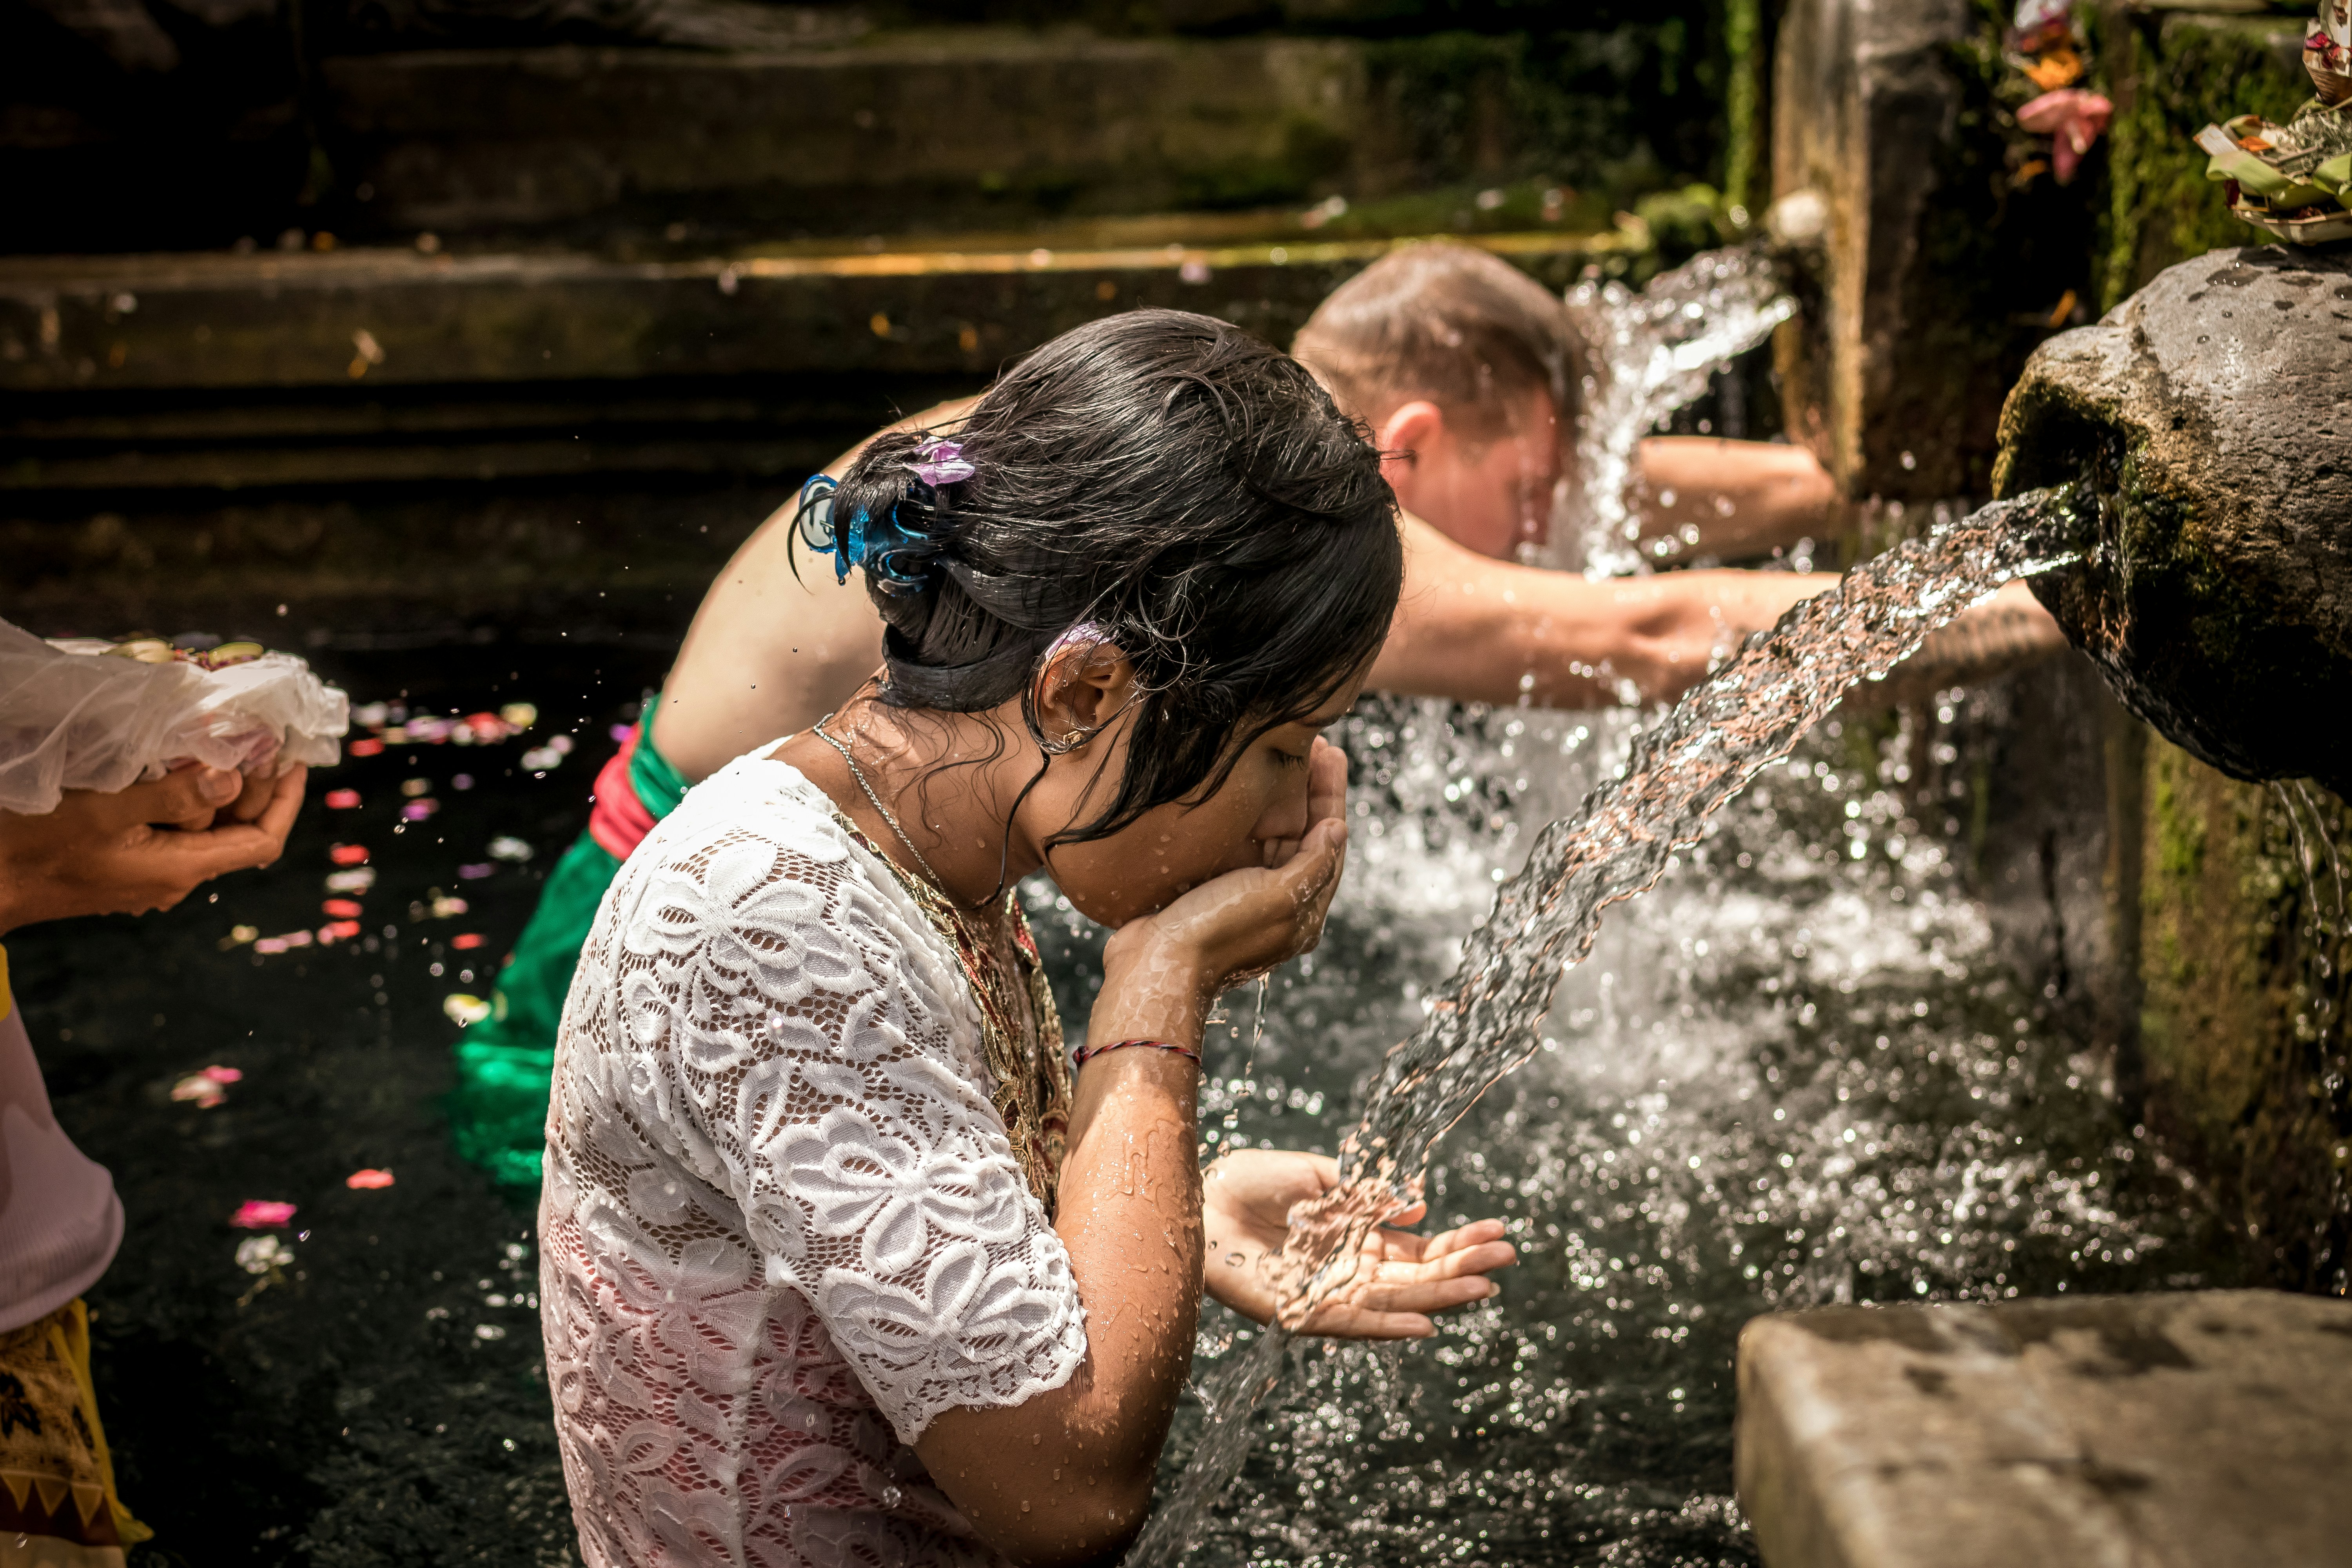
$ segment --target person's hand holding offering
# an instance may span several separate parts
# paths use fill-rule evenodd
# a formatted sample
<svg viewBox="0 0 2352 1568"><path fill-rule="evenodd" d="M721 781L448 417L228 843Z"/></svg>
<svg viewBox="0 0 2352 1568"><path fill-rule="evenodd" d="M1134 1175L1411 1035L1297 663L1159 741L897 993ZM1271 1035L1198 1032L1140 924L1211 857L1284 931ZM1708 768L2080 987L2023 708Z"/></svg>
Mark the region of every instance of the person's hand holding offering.
<svg viewBox="0 0 2352 1568"><path fill-rule="evenodd" d="M173 907L201 882L228 871L268 865L278 858L301 803L308 770L297 764L279 775L246 777L232 770L190 767L110 794L67 790L55 811L35 816L0 811L0 933L37 921L91 913L139 912Z"/></svg>

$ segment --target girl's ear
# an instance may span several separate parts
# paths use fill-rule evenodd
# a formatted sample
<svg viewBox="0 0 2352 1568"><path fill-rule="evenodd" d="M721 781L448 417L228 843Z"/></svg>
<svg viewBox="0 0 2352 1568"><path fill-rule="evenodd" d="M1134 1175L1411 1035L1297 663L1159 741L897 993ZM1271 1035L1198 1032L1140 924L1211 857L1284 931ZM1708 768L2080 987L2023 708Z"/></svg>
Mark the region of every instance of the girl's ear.
<svg viewBox="0 0 2352 1568"><path fill-rule="evenodd" d="M1049 742L1076 748L1112 721L1132 698L1135 685L1134 668L1124 652L1108 641L1069 637L1052 648L1037 679L1035 708L1041 728Z"/></svg>
<svg viewBox="0 0 2352 1568"><path fill-rule="evenodd" d="M1375 437L1381 455L1382 475L1407 510L1412 510L1409 493L1414 490L1423 459L1432 456L1445 433L1445 418L1440 406L1427 400L1415 400L1401 405L1381 420Z"/></svg>

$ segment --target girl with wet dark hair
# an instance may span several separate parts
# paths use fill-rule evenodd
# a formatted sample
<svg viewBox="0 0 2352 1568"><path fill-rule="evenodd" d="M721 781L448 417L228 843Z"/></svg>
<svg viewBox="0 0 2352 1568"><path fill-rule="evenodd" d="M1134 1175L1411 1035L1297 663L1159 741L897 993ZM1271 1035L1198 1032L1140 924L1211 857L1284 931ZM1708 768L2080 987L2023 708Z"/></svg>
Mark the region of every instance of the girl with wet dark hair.
<svg viewBox="0 0 2352 1568"><path fill-rule="evenodd" d="M840 711L698 784L624 864L581 960L558 1044L541 1220L545 1328L567 1475L589 1564L1082 1562L1116 1548L1140 1524L1204 1289L1263 1322L1276 1307L1265 1268L1291 1206L1337 1181L1328 1159L1251 1151L1198 1169L1195 1106L1202 1020L1222 991L1314 945L1343 862L1345 760L1319 734L1352 703L1398 602L1402 552L1378 456L1299 365L1222 321L1160 310L1103 320L1047 344L1003 378L954 431L895 431L804 491L798 526L841 581L858 571L887 625L885 669ZM1353 1285L1303 1326L1367 1338L1426 1335L1431 1312L1484 1299L1512 1252L1491 1220L1433 1238L1385 1230L1368 1238ZM1012 884L1036 870L1112 934L1084 1047L1070 1061Z"/></svg>

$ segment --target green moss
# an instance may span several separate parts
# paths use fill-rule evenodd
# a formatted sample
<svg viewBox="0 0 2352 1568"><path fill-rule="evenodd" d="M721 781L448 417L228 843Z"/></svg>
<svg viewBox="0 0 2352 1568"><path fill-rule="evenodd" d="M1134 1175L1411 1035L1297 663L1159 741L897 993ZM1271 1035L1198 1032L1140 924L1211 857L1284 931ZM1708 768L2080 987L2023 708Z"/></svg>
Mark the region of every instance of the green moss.
<svg viewBox="0 0 2352 1568"><path fill-rule="evenodd" d="M1322 121L1295 115L1282 125L1283 153L1277 158L1244 160L1186 171L1175 183L1175 205L1183 209L1222 210L1299 202L1347 166L1354 144Z"/></svg>
<svg viewBox="0 0 2352 1568"><path fill-rule="evenodd" d="M2204 819L2189 812L2181 796L2178 770L2152 769L2147 817L2152 860L2150 884L2176 885L2198 876L2203 864L2206 837Z"/></svg>
<svg viewBox="0 0 2352 1568"><path fill-rule="evenodd" d="M1764 130L1761 82L1764 55L1760 0L1727 0L1725 9L1725 42L1727 57L1725 108L1726 133L1723 188L1728 202L1755 209L1759 200L1758 174Z"/></svg>
<svg viewBox="0 0 2352 1568"><path fill-rule="evenodd" d="M1663 184L1718 174L1723 156L1725 70L1717 55L1694 47L1695 37L1712 47L1720 41L1720 28L1698 26L1675 5L1660 7L1655 19L1588 30L1492 34L1463 31L1371 41L1365 46L1375 113L1411 171L1401 185L1540 178L1602 193L1620 206Z"/></svg>
<svg viewBox="0 0 2352 1568"><path fill-rule="evenodd" d="M2316 901L2304 858L2307 843L2315 867L2326 867L2324 838L2340 855L2352 846L2344 803L2321 790L2294 797L2301 837L2281 789L2227 779L2166 742L2151 740L2147 755L2141 963L2145 1003L2141 1030L2150 1113L2175 1149L2213 1177L2243 1233L2255 1277L2290 1287L2342 1290L2352 1218L2340 1192L2352 1115L2337 1060L2347 1001L2344 939L2317 910L2333 898L2332 879L2323 868Z"/></svg>
<svg viewBox="0 0 2352 1568"><path fill-rule="evenodd" d="M2119 105L2114 124L2099 292L2102 308L2110 308L2168 265L2217 247L2251 243L2262 237L2228 213L2220 185L2204 179L2206 155L2192 143L2201 127L2249 111L2284 120L2310 95L2310 82L2299 64L2300 16L2221 16L2158 13L2105 24L2098 42L2104 87Z"/></svg>

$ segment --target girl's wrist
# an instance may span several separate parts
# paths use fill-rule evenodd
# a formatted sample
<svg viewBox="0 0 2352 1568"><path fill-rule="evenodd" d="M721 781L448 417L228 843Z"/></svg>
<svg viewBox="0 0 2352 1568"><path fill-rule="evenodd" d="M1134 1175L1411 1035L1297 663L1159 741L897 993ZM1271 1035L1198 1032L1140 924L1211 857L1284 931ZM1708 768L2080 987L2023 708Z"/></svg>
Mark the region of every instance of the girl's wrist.
<svg viewBox="0 0 2352 1568"><path fill-rule="evenodd" d="M1114 933L1104 949L1105 980L1089 1018L1089 1037L1107 1040L1150 1038L1197 1051L1205 1032L1205 1020L1218 987L1211 964L1199 952L1149 930L1148 922L1137 921Z"/></svg>

